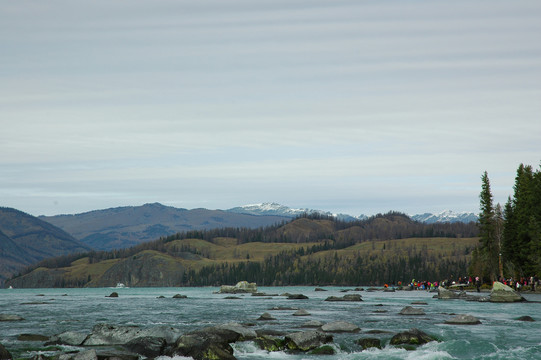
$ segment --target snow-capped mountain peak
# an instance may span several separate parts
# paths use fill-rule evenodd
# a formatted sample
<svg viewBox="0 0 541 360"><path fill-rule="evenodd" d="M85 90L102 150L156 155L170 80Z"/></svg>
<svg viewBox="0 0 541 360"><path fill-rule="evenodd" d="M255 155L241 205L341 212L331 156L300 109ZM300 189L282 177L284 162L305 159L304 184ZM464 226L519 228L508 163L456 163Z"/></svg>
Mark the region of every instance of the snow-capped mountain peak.
<svg viewBox="0 0 541 360"><path fill-rule="evenodd" d="M477 215L471 212L454 212L450 210L445 210L437 214L427 213L410 216L411 219L417 221L425 223L433 223L448 222L452 223L455 222L462 222L467 223L472 221L476 222L478 218Z"/></svg>

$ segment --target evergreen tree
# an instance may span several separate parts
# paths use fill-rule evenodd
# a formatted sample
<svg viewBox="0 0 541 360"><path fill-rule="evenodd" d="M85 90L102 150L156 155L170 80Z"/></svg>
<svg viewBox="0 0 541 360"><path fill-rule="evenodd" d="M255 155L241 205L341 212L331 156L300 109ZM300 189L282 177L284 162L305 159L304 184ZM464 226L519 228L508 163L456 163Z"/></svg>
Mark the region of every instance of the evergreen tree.
<svg viewBox="0 0 541 360"><path fill-rule="evenodd" d="M482 190L480 194L480 210L478 223L480 234L480 247L478 251L478 261L481 261L481 275L485 281L495 281L498 270L498 260L499 248L496 242L496 235L495 212L493 204L493 196L491 192L489 177L486 171L485 171L481 178L482 182Z"/></svg>

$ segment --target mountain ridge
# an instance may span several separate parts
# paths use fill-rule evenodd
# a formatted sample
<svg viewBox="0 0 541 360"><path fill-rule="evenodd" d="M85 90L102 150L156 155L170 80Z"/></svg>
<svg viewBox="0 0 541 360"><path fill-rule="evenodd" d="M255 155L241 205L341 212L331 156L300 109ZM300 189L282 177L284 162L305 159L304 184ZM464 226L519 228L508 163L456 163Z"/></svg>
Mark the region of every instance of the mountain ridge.
<svg viewBox="0 0 541 360"><path fill-rule="evenodd" d="M0 207L0 284L11 275L26 266L49 257L53 257L78 252L89 251L91 248L83 244L66 232L46 221L12 208Z"/></svg>
<svg viewBox="0 0 541 360"><path fill-rule="evenodd" d="M291 208L287 206L272 202L263 202L265 203L252 204L235 207L227 210L226 211L256 215L269 214L284 216L293 218L305 214L319 214L328 216L332 216L343 221L367 220L369 216L362 214L357 216L340 213L333 213L328 211L305 208ZM468 222L477 220L477 215L471 212L456 212L449 210L445 210L437 214L427 213L412 215L407 215L413 220L425 223L451 222Z"/></svg>

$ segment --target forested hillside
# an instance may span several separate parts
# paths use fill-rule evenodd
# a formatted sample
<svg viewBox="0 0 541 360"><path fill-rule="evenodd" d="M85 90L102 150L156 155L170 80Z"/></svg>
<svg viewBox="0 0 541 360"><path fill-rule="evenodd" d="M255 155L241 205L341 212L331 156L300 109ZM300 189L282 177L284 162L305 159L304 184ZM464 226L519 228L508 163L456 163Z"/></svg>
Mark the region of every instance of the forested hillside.
<svg viewBox="0 0 541 360"><path fill-rule="evenodd" d="M346 223L321 215L304 216L283 224L259 229L233 228L185 232L162 238L127 249L93 252L44 260L9 282L16 287L55 286L114 286L118 281L133 286L192 286L230 284L242 280L254 281L261 285L292 285L327 284L346 285L379 284L423 278L435 280L465 275L471 251L477 244L477 227L474 223L424 224L413 221L403 214L390 213L375 216L367 220Z"/></svg>
<svg viewBox="0 0 541 360"><path fill-rule="evenodd" d="M21 270L23 267L49 257L53 257L65 254L89 251L90 247L86 246L78 241L66 232L48 223L28 214L12 208L0 207L0 287L6 278Z"/></svg>

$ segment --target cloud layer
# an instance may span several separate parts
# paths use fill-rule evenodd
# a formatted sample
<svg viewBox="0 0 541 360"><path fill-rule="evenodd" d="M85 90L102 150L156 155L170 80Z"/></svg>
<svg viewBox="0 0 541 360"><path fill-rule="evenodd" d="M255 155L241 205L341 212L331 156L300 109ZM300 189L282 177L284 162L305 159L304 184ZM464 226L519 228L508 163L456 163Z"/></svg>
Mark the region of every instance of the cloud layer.
<svg viewBox="0 0 541 360"><path fill-rule="evenodd" d="M0 79L0 196L2 204L35 214L71 213L100 208L157 201L180 207L227 208L248 203L274 201L296 207L310 207L355 214L397 210L409 213L444 210L477 211L481 172L488 170L496 200L503 203L512 190L515 172L520 162L538 166L541 159L541 42L541 4L536 1L379 2L339 1L235 1L226 3L218 1L98 1L86 3L58 2L9 2L0 14L0 44L2 48Z"/></svg>

